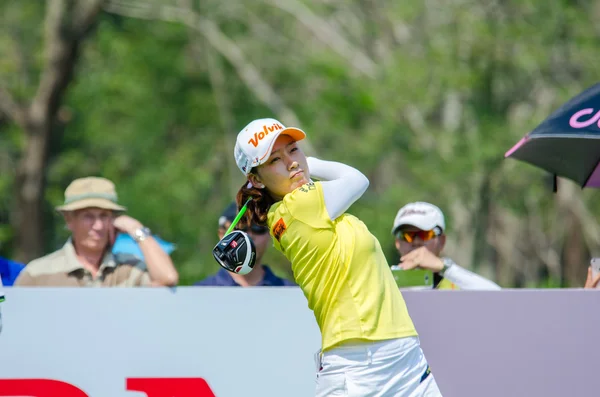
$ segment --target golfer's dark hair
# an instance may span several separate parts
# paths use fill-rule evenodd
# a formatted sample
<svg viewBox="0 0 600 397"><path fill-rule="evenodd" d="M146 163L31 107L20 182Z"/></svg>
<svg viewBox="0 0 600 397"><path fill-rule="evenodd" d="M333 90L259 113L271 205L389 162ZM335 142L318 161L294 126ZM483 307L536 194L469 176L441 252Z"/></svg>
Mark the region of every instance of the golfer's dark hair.
<svg viewBox="0 0 600 397"><path fill-rule="evenodd" d="M240 220L238 224L237 228L244 229L249 227L254 224L255 225L267 226L267 215L270 208L276 201L272 197L267 191L266 189L260 189L253 186L249 188L248 184L246 180L239 190L236 196L236 203L239 211L249 198L253 198L248 204L246 212Z"/></svg>

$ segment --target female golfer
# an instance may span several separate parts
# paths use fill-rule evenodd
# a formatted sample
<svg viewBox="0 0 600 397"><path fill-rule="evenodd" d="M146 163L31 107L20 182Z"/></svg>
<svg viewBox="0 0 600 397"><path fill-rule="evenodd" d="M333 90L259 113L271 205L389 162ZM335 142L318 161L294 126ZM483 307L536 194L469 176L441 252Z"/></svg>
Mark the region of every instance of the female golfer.
<svg viewBox="0 0 600 397"><path fill-rule="evenodd" d="M268 226L274 239L274 244L291 262L295 279L305 294L309 307L314 313L322 335L322 347L317 370L317 396L394 396L441 396L419 344L418 337L402 296L395 282L378 241L360 220L345 212L367 189L369 180L354 168L340 163L307 158L296 143L307 136L302 130L285 126L275 119L259 119L251 122L238 134L234 154L237 165L248 179L237 194L238 209L252 196L247 210L240 222L242 228L254 223ZM321 181L312 182L311 176Z"/></svg>

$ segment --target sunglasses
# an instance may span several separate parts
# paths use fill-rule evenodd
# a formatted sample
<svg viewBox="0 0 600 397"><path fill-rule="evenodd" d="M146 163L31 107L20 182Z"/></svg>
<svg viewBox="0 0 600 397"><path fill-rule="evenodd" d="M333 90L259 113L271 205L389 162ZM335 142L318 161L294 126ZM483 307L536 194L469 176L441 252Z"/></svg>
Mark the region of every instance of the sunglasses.
<svg viewBox="0 0 600 397"><path fill-rule="evenodd" d="M253 225L249 228L247 228L241 229L241 230L247 233L249 232L258 235L263 235L269 232L269 228L268 228L264 226L257 225Z"/></svg>
<svg viewBox="0 0 600 397"><path fill-rule="evenodd" d="M437 227L432 230L428 230L424 231L423 230L409 231L398 231L397 237L411 244L417 237L424 241L428 241L440 235L441 231Z"/></svg>

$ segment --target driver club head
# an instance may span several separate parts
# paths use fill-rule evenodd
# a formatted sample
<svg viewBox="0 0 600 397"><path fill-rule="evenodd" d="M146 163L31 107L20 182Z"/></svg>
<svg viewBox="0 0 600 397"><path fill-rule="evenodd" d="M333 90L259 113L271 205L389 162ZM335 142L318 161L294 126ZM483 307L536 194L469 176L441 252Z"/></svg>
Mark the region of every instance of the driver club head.
<svg viewBox="0 0 600 397"><path fill-rule="evenodd" d="M235 230L222 238L213 249L213 256L220 266L233 273L244 275L253 270L256 258L256 250L253 242L246 232Z"/></svg>

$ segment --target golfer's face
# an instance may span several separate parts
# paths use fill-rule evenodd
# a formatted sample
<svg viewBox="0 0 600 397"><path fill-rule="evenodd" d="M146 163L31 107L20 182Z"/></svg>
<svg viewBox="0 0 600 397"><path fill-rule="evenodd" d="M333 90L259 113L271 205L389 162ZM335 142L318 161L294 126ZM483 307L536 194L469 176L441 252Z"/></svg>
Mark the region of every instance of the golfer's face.
<svg viewBox="0 0 600 397"><path fill-rule="evenodd" d="M257 176L253 183L263 184L276 199L280 199L297 188L309 182L310 178L306 157L295 141L289 135L280 135L276 141L270 156L267 162L257 168Z"/></svg>

